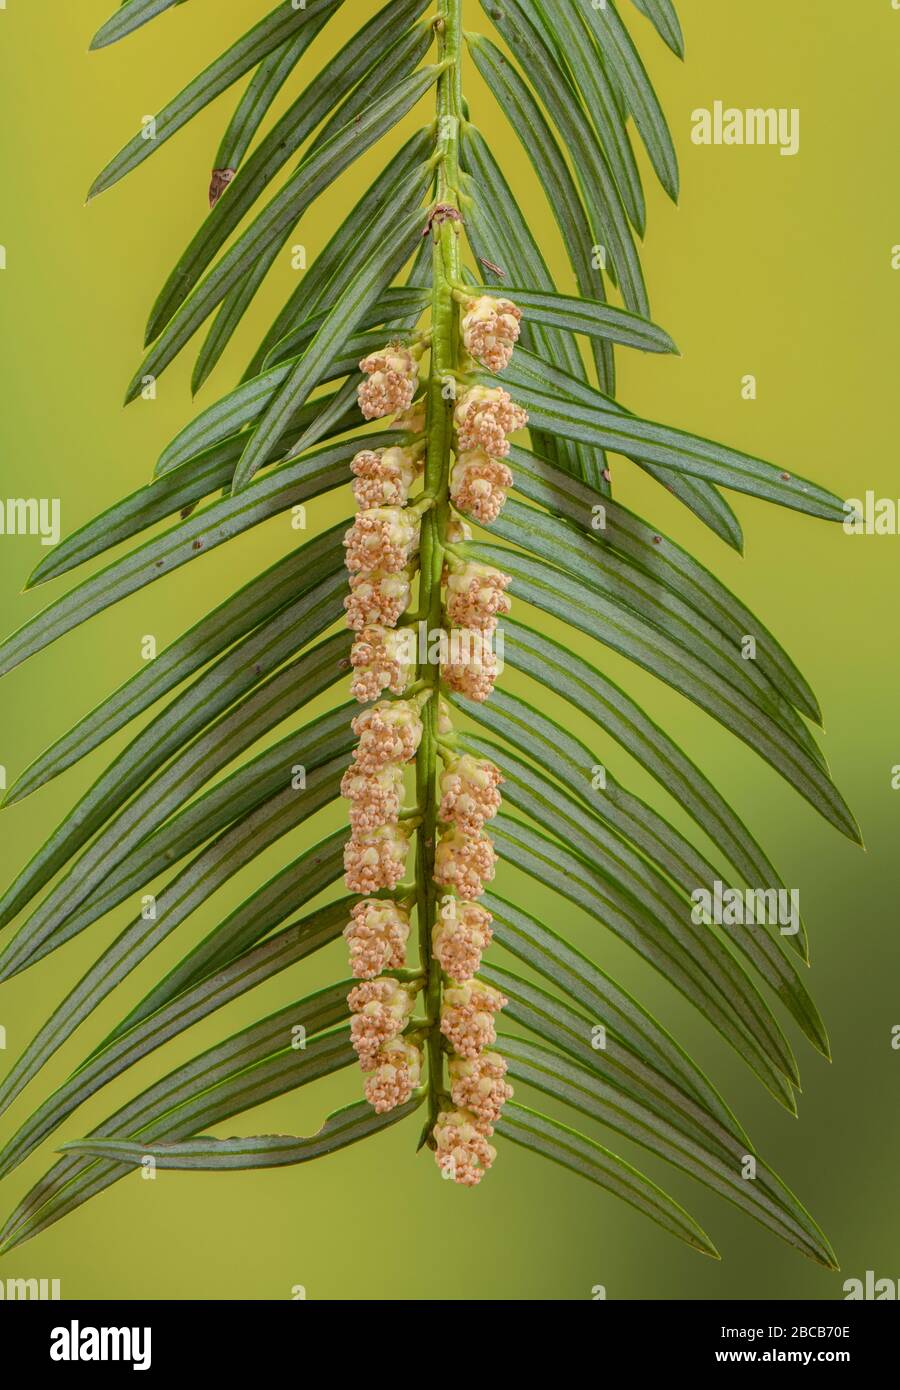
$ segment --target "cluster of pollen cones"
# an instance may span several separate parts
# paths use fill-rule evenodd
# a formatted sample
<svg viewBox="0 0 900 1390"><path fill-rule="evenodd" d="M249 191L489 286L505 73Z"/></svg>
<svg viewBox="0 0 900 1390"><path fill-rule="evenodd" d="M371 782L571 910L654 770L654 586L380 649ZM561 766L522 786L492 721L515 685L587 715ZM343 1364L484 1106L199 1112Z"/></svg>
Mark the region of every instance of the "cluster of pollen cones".
<svg viewBox="0 0 900 1390"><path fill-rule="evenodd" d="M527 423L527 414L501 389L468 384L452 404L455 456L448 481L451 510L445 529L442 578L443 626L449 639L441 647L440 681L423 680L410 627L422 521L432 499L409 497L422 475L427 453L426 410L420 395L419 361L426 348L426 336L408 347L395 342L361 361L360 409L367 420L391 416L411 442L404 446L358 453L351 463L358 513L344 540L350 591L345 600L348 625L355 634L351 655L353 695L363 706L351 725L358 740L341 788L348 805L351 833L344 852L346 888L359 896L344 932L356 984L349 995L352 1041L365 1077L365 1095L377 1113L387 1112L409 1100L421 1084L424 1040L438 1027L448 1056L449 1094L443 1091L444 1077L430 1079L443 1098L429 1141L442 1175L466 1186L476 1186L496 1157L489 1137L512 1089L505 1080L506 1061L491 1048L496 1040L494 1017L508 1001L477 977L483 953L492 941L492 917L478 901L495 872L496 851L484 827L499 811L501 775L493 763L456 750L445 690L481 703L490 697L498 672L492 642L498 623L510 608L508 575L464 559L457 547L472 536L463 517L489 524L498 516L513 480L508 466L509 436ZM437 700L437 836L433 858L433 881L424 900L434 904L428 959L419 971L407 969L407 949L418 886L403 882L419 812L404 809L407 765L415 762L423 734L423 709L431 699ZM507 300L459 291L461 339L468 359L498 373L507 366L519 335L520 311ZM416 1000L434 969L443 973L439 1018L416 1020Z"/></svg>

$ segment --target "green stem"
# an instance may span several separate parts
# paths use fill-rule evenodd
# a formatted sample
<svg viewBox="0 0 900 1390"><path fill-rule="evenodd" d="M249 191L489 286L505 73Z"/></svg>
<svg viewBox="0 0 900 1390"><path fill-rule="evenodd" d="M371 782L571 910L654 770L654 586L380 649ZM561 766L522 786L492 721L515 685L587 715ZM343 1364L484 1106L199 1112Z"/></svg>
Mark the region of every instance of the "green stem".
<svg viewBox="0 0 900 1390"><path fill-rule="evenodd" d="M445 384L457 371L459 356L458 314L452 291L460 278L459 222L439 211L434 224L432 316L432 347L428 393L427 449L424 487L435 500L422 522L419 608L431 632L443 623L441 579L449 514L449 480L453 425L453 399ZM422 710L423 735L416 762L417 802L423 819L417 835L417 910L421 963L425 976L424 1007L430 1023L427 1043L429 1112L426 1132L430 1138L444 1088L444 1065L439 1024L441 1001L441 968L432 955L431 940L437 896L434 880L434 862L437 834L437 789L440 667L427 661L419 665L417 677L432 694ZM437 198L444 209L458 208L459 158L459 124L462 113L460 69L461 53L461 0L439 0L439 17L436 23L440 59L450 62L439 78L437 94L438 141Z"/></svg>

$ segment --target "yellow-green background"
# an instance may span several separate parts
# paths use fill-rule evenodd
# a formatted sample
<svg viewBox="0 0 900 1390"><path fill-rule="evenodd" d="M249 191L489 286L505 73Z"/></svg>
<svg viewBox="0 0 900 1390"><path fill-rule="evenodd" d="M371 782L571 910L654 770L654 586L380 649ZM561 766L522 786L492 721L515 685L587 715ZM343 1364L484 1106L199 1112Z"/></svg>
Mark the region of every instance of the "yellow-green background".
<svg viewBox="0 0 900 1390"><path fill-rule="evenodd" d="M591 655L647 704L729 796L800 894L813 945L812 984L832 1034L832 1066L797 1039L804 1084L798 1121L783 1113L683 999L574 910L530 889L530 902L634 990L708 1068L761 1148L825 1226L843 1263L840 1276L817 1269L690 1180L609 1139L689 1206L721 1248L721 1265L694 1254L598 1189L505 1143L492 1176L473 1194L439 1181L428 1154L414 1155L417 1121L322 1163L263 1175L130 1177L0 1263L0 1276L59 1276L69 1297L286 1299L297 1284L312 1298L587 1298L602 1283L611 1298L838 1298L847 1275L900 1276L896 1168L900 1139L892 1026L899 1022L897 812L890 770L900 759L897 719L897 537L848 539L839 528L738 498L747 558L732 555L649 481L618 465L618 495L690 546L774 628L811 680L827 716L826 755L865 832L867 854L845 842L751 753L685 701L596 648ZM619 354L622 399L635 410L744 447L846 495L896 496L896 274L890 250L900 239L897 84L900 19L888 0L681 0L688 61L681 66L626 0L622 4L670 118L682 165L682 202L676 210L647 176L650 218L644 258L654 315L679 341L681 359ZM158 401L120 409L122 391L138 358L145 315L163 277L203 216L210 163L237 88L126 181L87 209L82 200L93 174L140 123L269 7L263 0L194 0L104 54L85 51L111 0L10 0L0 15L2 161L0 391L4 496L60 496L66 533L148 477L159 449L190 416L187 357L162 379ZM297 540L277 519L92 622L5 678L0 691L0 760L12 775L138 667L140 638L152 632L161 646ZM167 967L258 883L312 839L305 828L236 880L145 964L69 1043L2 1122L9 1133ZM345 972L339 944L146 1061L66 1122L61 1137L77 1137L161 1072L265 1012ZM0 991L10 1063L52 1007L130 918L126 907ZM719 98L732 105L801 108L801 154L789 160L773 149L697 148L690 143L690 112ZM109 747L1 817L5 881L9 879L106 763ZM468 67L469 97L565 286L561 246L518 144ZM349 1072L223 1127L221 1132L311 1131L330 1107L357 1094L358 1078ZM10 631L66 585L22 597L22 580L45 552L34 537L0 540L0 629ZM240 338L202 397L204 405L229 387L294 279L285 255ZM377 150L323 199L297 235L313 254L377 168ZM613 747L593 739L596 756L677 820L680 811ZM375 4L351 0L309 54L305 76ZM0 1191L4 1214L50 1161L47 1144ZM347 512L347 497L310 506L311 533ZM758 401L740 399L744 374L759 377ZM468 26L485 27L480 5L466 0Z"/></svg>

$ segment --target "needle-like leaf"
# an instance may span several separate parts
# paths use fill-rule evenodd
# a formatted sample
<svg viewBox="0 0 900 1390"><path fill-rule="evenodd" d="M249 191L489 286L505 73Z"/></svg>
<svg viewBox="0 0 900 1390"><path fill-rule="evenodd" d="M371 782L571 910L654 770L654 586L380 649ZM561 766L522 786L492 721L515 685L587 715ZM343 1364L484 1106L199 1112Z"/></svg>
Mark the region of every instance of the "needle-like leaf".
<svg viewBox="0 0 900 1390"><path fill-rule="evenodd" d="M138 1165L147 1151L154 1157L159 1167L195 1171L228 1171L291 1166L333 1153L396 1124L415 1112L422 1103L425 1093L420 1093L412 1100L388 1114L377 1114L364 1101L347 1106L329 1116L319 1131L311 1137L267 1136L222 1140L206 1136L177 1143L164 1143L145 1147L116 1140L81 1141L61 1146L63 1150Z"/></svg>
<svg viewBox="0 0 900 1390"><path fill-rule="evenodd" d="M113 44L169 9L175 4L184 3L184 0L124 0L119 9L98 30L91 42L91 49L98 49Z"/></svg>
<svg viewBox="0 0 900 1390"><path fill-rule="evenodd" d="M684 58L684 40L679 20L672 0L631 0L635 7L651 21L665 42L677 56Z"/></svg>

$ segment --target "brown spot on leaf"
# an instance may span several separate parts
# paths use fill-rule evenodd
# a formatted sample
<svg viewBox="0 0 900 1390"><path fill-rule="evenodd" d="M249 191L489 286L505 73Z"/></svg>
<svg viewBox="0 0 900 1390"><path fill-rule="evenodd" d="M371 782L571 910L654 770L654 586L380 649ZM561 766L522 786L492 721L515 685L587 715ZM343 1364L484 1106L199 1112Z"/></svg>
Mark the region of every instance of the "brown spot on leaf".
<svg viewBox="0 0 900 1390"><path fill-rule="evenodd" d="M236 170L229 168L217 169L212 172L209 188L209 203L210 209L214 208L228 185L235 178Z"/></svg>

